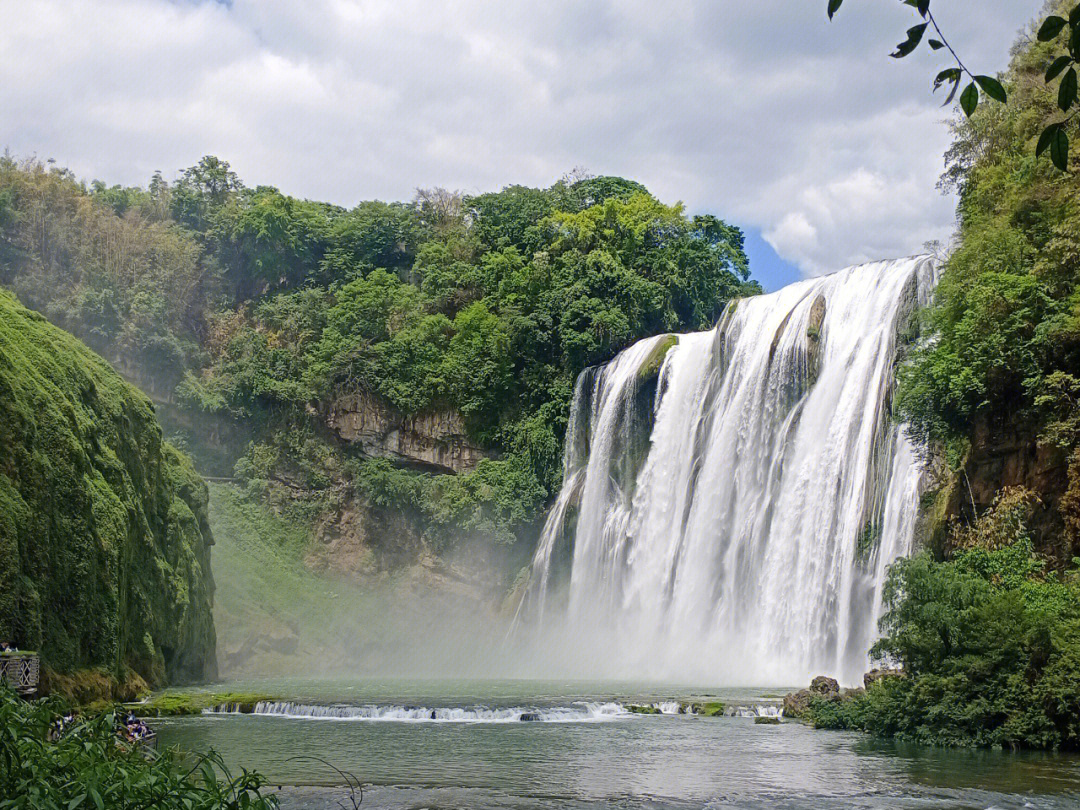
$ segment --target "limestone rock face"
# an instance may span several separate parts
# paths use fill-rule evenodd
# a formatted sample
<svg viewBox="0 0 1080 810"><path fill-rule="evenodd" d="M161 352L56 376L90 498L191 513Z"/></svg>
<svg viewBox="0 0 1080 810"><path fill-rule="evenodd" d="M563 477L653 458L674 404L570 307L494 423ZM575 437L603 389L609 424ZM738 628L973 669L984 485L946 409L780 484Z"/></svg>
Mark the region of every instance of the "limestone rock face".
<svg viewBox="0 0 1080 810"><path fill-rule="evenodd" d="M338 395L326 405L323 415L326 425L345 441L358 444L368 456L390 458L396 461L434 469L441 472L461 473L471 470L484 458L494 458L496 454L479 447L469 439L461 413L450 409L435 409L405 417L379 398L365 391Z"/></svg>
<svg viewBox="0 0 1080 810"><path fill-rule="evenodd" d="M823 295L819 294L812 303L809 315L808 334L808 354L807 359L809 380L811 385L816 381L820 371L822 356L822 343L821 330L827 310L826 300Z"/></svg>

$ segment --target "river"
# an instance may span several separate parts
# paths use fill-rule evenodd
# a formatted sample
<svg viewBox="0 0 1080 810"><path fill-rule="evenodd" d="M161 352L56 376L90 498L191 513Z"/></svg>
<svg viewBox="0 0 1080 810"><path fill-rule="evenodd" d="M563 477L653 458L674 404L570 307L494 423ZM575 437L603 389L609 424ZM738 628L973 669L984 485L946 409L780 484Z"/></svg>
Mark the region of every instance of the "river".
<svg viewBox="0 0 1080 810"><path fill-rule="evenodd" d="M825 810L876 808L1080 808L1080 758L1064 755L931 749L878 741L861 734L813 730L795 721L763 726L749 716L706 717L683 714L638 715L624 709L632 704L660 704L674 712L678 701L722 701L729 707L769 713L778 703L778 692L752 689L710 689L639 684L519 681L402 681L370 680L267 681L227 684L227 688L262 690L292 701L265 714L213 714L155 720L161 745L219 752L230 767L256 768L269 778L285 809L351 807L342 771L364 784L362 808L621 808L791 808Z"/></svg>

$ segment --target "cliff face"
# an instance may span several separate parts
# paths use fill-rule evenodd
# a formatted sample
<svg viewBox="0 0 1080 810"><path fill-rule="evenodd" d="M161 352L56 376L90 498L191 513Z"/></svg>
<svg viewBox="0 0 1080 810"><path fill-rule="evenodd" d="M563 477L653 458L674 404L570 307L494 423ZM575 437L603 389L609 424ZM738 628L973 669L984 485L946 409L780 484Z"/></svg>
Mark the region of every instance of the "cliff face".
<svg viewBox="0 0 1080 810"><path fill-rule="evenodd" d="M1049 445L1039 443L1031 431L1016 427L1008 420L993 420L981 419L973 427L971 448L963 469L964 474L954 487L949 512L955 516L970 517L973 503L977 514L988 508L1002 489L1020 487L1031 491L1040 500L1030 519L1032 536L1043 551L1063 561L1070 559L1074 551L1064 528L1074 510L1069 501L1069 459L1065 451Z"/></svg>
<svg viewBox="0 0 1080 810"><path fill-rule="evenodd" d="M211 677L216 674L210 547L206 487L186 457L164 442L150 402L79 341L18 304L12 296L0 290L0 638L41 652L44 664L59 673L97 666L121 677L126 665L152 684Z"/></svg>
<svg viewBox="0 0 1080 810"><path fill-rule="evenodd" d="M363 392L340 395L325 405L323 416L327 426L346 442L359 444L365 455L382 457L442 472L465 473L474 468L481 459L495 457L469 440L462 415L452 410L429 410L413 416L404 416L374 396Z"/></svg>

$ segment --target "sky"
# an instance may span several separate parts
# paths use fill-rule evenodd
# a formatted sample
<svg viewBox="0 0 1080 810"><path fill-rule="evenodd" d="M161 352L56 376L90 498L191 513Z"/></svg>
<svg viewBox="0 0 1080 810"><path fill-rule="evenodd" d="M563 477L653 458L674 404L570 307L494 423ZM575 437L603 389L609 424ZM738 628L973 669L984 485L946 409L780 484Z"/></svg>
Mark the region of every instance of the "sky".
<svg viewBox="0 0 1080 810"><path fill-rule="evenodd" d="M350 205L364 199L408 200L418 187L440 186L476 194L514 183L546 187L573 168L637 179L665 202L683 201L691 213L713 213L745 229L753 274L770 291L790 281L864 261L918 253L928 240L947 240L953 230L955 201L937 191L952 115L931 92L931 79L948 62L924 47L903 61L887 56L915 20L915 11L896 0L848 0L832 23L825 16L826 0L507 0L420 2L413 0L233 0L229 2L182 0L0 0L0 147L19 157L53 158L81 178L144 185L156 169L170 179L208 153L228 160L247 185L272 184L288 194ZM1010 44L1042 5L1042 0L938 0L933 6L943 29L970 68L990 75L1006 67Z"/></svg>

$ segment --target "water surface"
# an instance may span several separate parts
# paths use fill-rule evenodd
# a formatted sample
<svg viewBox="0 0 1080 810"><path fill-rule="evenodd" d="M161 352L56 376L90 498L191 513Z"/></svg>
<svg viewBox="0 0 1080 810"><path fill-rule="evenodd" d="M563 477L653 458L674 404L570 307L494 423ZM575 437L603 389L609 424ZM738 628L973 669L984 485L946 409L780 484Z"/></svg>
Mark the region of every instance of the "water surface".
<svg viewBox="0 0 1080 810"><path fill-rule="evenodd" d="M559 717L560 710L592 705L723 699L730 705L776 704L775 694L752 689L715 690L626 684L447 681L287 682L238 683L237 688L266 690L307 706L458 709L472 718L466 722L413 716L408 719L351 719L219 714L157 720L162 744L198 750L216 749L231 766L257 768L280 786L283 808L349 807L343 779L331 766L356 776L364 785L364 808L815 808L1080 808L1080 760L1072 756L930 749L886 743L853 733L816 731L790 721L778 726L755 724L753 717L702 717L679 714L640 716L617 709L606 716L558 722L505 720L506 709L526 709L538 716ZM475 718L479 706L501 720L486 722Z"/></svg>

